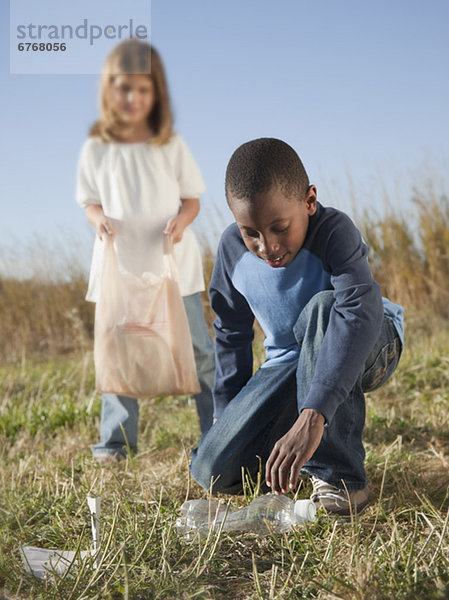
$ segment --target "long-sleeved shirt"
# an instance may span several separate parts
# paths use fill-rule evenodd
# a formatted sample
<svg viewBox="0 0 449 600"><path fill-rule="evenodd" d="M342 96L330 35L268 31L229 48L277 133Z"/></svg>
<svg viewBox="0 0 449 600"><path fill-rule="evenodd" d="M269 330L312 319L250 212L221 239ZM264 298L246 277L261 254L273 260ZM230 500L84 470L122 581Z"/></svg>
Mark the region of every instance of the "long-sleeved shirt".
<svg viewBox="0 0 449 600"><path fill-rule="evenodd" d="M277 364L298 360L300 349L293 333L293 327L304 307L313 296L322 290L332 290L335 298L328 325L319 354L311 387L302 408L313 408L324 415L327 422L331 421L339 405L348 395L363 367L364 363L380 333L384 311L393 319L402 340L402 308L382 298L379 285L373 279L367 260L367 249L358 230L347 215L333 208L324 207L318 203L316 212L310 219L307 233L303 246L287 267L273 268L248 250L235 223L226 228L221 238L210 286L211 305L216 315L214 326L216 337L216 369L214 391L214 416L218 417L251 377L253 365L252 347L254 318L256 318L265 334L266 361L261 368L268 368Z"/></svg>

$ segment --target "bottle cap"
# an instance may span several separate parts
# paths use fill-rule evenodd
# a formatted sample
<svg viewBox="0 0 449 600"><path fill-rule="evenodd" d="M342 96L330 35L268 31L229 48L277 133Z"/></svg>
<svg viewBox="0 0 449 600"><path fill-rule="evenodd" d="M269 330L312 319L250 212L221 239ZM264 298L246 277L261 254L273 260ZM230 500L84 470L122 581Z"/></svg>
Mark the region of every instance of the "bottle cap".
<svg viewBox="0 0 449 600"><path fill-rule="evenodd" d="M305 521L313 521L315 518L317 510L315 504L312 500L308 499L302 500L296 500L294 508L294 513L297 523L301 523Z"/></svg>

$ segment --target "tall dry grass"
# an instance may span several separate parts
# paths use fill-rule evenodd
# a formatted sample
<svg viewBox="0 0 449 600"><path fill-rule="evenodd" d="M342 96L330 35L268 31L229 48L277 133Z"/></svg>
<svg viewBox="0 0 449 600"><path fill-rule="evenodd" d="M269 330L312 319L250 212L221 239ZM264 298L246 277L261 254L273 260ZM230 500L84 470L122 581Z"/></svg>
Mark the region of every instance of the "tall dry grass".
<svg viewBox="0 0 449 600"><path fill-rule="evenodd" d="M431 189L425 200L418 193L412 198L409 209L405 212L391 206L387 207L385 213L380 216L371 211L366 211L355 218L369 249L369 260L374 277L382 287L383 294L406 308L408 323L421 328L425 326L431 328L435 327L440 319L449 318L449 196Z"/></svg>
<svg viewBox="0 0 449 600"><path fill-rule="evenodd" d="M89 344L93 333L94 306L84 300L87 288L87 272L85 266L89 252L90 241L68 239L49 242L37 236L23 243L14 240L0 248L0 362L14 362L22 357L24 353L51 355L70 352L84 348Z"/></svg>
<svg viewBox="0 0 449 600"><path fill-rule="evenodd" d="M356 213L355 220L369 248L370 263L375 278L381 285L383 294L406 308L407 325L421 329L438 329L438 321L449 317L449 200L447 195L431 187L426 187L426 197L416 192L406 211L388 207L380 214L371 209ZM25 276L0 276L0 362L14 362L25 353L66 353L88 346L92 341L94 306L84 300L87 284L87 271L73 255L47 248L38 245L38 250L30 249L22 254L22 259L30 266ZM209 242L203 238L205 278L208 285L214 262L214 253ZM203 294L206 318L210 326L213 319L207 296ZM51 266L53 256L58 256L59 264L58 269ZM217 223L222 218L217 213Z"/></svg>

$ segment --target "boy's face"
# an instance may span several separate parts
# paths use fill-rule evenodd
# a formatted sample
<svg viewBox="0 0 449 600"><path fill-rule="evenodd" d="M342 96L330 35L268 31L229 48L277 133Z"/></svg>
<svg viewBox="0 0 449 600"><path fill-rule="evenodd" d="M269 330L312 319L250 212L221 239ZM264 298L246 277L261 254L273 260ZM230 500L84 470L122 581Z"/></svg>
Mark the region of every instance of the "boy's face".
<svg viewBox="0 0 449 600"><path fill-rule="evenodd" d="M308 230L309 217L315 214L316 210L317 194L315 186L309 187L304 198L300 199L286 197L278 185L274 185L268 193L258 196L255 202L251 203L244 200L229 198L229 204L245 244L249 251L266 262L270 267L277 268L289 265L302 247Z"/></svg>

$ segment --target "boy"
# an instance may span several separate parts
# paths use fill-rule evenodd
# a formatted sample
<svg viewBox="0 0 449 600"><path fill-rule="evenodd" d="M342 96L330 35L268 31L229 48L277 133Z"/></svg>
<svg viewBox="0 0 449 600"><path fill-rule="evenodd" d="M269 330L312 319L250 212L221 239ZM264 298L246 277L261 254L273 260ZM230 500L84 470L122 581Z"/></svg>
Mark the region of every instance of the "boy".
<svg viewBox="0 0 449 600"><path fill-rule="evenodd" d="M296 486L301 471L312 476L313 500L328 511L343 515L362 511L369 501L362 437L365 415L364 391L371 391L384 383L397 366L403 343L402 308L382 298L379 286L373 279L367 261L367 250L358 231L346 215L332 208L325 208L317 202L317 190L309 181L301 161L291 146L277 139L261 138L241 145L231 157L226 174L226 198L236 221L222 235L210 287L211 305L216 314L216 371L214 393L214 424L192 454L191 473L204 488L233 494L242 491L242 468L255 476L262 461L267 486L275 493L285 493ZM256 317L265 334L266 362L252 375L253 322Z"/></svg>

